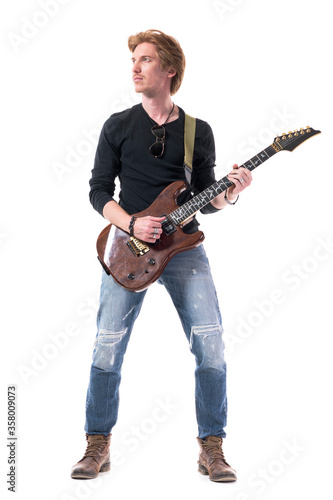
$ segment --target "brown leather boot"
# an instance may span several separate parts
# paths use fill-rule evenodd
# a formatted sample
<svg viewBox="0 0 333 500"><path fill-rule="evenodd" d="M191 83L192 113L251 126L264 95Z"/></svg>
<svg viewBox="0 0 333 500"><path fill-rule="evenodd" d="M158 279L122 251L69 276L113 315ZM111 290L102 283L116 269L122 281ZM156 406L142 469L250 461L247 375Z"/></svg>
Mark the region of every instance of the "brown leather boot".
<svg viewBox="0 0 333 500"><path fill-rule="evenodd" d="M209 480L214 481L221 482L236 481L237 477L236 472L226 461L222 449L222 438L215 436L209 436L205 439L197 438L201 450L200 451L198 465L199 463L198 471L204 475L209 475Z"/></svg>
<svg viewBox="0 0 333 500"><path fill-rule="evenodd" d="M90 435L86 434L87 446L85 453L82 459L72 468L71 477L75 479L92 479L97 477L99 472L110 471L110 455L109 450L111 434L107 436L101 435Z"/></svg>

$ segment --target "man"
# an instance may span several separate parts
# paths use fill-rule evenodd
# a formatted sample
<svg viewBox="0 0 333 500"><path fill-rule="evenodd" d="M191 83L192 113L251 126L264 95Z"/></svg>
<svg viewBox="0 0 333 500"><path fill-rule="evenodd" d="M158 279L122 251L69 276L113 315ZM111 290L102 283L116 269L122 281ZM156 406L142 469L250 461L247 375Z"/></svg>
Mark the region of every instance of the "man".
<svg viewBox="0 0 333 500"><path fill-rule="evenodd" d="M136 219L130 215L143 211L150 205L164 188L174 181L185 179L183 164L184 154L184 111L173 103L171 97L180 88L185 68L185 58L179 42L159 31L149 30L130 37L128 42L132 57L132 72L135 91L142 94L142 103L110 117L103 126L90 182L90 199L92 204L109 222L145 242L154 243L161 233L163 217L144 216ZM179 314L190 348L196 359L195 382L195 398L198 427L198 440L200 448L199 471L214 481L236 481L236 473L225 460L222 449L227 414L226 371L222 338L222 322L213 282L204 249L201 245L173 257L158 280L167 289ZM78 479L95 478L99 473L110 469L109 451L111 432L117 420L119 399L118 395L122 362L135 320L138 315L147 290L137 293L126 290L117 284L112 277L103 272L99 310L97 318L98 331L94 348L86 406L86 429L87 448L84 457L73 467L71 477ZM214 182L215 146L212 132L207 122L197 119L193 163L192 186L184 196L191 197L191 190L200 192ZM235 165L228 177L234 184L202 209L202 213L213 213L237 201L238 194L251 183L251 172ZM113 199L116 176L120 179L120 203ZM195 218L185 226L184 231L190 233L197 230L198 224ZM162 135L156 135L157 125L161 125Z"/></svg>

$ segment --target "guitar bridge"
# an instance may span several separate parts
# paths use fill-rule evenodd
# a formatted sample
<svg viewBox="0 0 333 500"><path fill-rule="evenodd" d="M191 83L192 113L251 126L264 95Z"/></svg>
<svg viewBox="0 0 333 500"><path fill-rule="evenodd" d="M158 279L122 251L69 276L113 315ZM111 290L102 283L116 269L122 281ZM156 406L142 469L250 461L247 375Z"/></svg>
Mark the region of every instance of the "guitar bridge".
<svg viewBox="0 0 333 500"><path fill-rule="evenodd" d="M126 242L127 245L132 252L132 253L138 257L143 255L147 253L149 250L149 246L140 240L136 238L133 236L131 236L129 241Z"/></svg>

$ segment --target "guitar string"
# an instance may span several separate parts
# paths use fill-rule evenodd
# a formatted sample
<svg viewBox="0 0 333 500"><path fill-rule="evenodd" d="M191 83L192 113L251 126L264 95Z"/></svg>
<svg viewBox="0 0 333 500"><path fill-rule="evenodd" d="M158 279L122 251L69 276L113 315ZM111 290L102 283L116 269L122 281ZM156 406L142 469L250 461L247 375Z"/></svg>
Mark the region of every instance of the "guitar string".
<svg viewBox="0 0 333 500"><path fill-rule="evenodd" d="M176 224L179 224L209 203L213 199L227 189L232 183L226 176L215 182L203 191L174 211L169 215ZM270 144L269 146L247 161L240 166L241 167L247 168L252 171L278 152ZM284 147L298 141L301 138L293 134L292 138L287 136L284 142ZM219 193L211 198L205 199L208 190L212 190ZM261 160L260 156L264 152L267 156ZM260 162L257 166L254 161L257 157ZM301 133L302 142L306 139ZM183 212L185 212L186 218L183 218ZM178 222L178 214L179 214L181 218ZM220 190L222 185L225 189ZM310 138L311 134L307 137ZM307 131L305 134L309 134Z"/></svg>
<svg viewBox="0 0 333 500"><path fill-rule="evenodd" d="M189 217L209 203L213 199L231 186L232 182L226 176L221 179L215 182L210 186L203 191L174 211L169 215L173 221L177 224L181 223ZM243 167L252 170L261 164L275 154L276 152L270 145L265 149L256 155L251 160L256 157L259 159L260 163L258 165L254 165L251 161L251 169L244 164L250 162L250 159L239 167ZM205 200L205 196L207 196L207 191L212 190L218 193L210 199L209 195ZM267 154L264 159L259 158L259 155L263 153ZM271 154L267 151L270 149ZM180 216L180 220L178 220L178 216ZM221 191L221 185L223 188ZM185 219L184 216L184 211L185 213Z"/></svg>

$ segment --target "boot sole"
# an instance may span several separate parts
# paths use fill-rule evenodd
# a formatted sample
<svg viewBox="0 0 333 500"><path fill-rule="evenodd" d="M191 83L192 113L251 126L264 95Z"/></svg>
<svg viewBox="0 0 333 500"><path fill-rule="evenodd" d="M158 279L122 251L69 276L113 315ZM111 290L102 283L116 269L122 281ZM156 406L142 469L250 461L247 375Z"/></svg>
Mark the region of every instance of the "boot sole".
<svg viewBox="0 0 333 500"><path fill-rule="evenodd" d="M198 472L203 475L208 475L210 480L214 482L232 482L236 481L237 478L233 476L221 476L216 478L212 478L209 474L209 473L208 469L204 466L200 464L199 463Z"/></svg>
<svg viewBox="0 0 333 500"><path fill-rule="evenodd" d="M102 466L99 471L95 474L93 475L82 472L75 472L71 474L71 478L76 479L93 479L97 477L99 473L110 471L111 467L111 466L110 462L107 463L102 465Z"/></svg>

